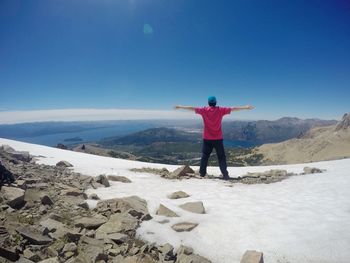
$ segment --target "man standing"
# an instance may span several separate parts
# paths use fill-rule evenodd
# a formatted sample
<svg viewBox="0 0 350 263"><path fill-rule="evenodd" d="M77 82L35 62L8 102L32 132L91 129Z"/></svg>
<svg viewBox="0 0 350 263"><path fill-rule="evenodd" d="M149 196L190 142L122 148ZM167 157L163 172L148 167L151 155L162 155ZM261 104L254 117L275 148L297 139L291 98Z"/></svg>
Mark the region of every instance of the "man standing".
<svg viewBox="0 0 350 263"><path fill-rule="evenodd" d="M215 148L217 155L221 172L224 180L228 180L230 178L228 174L225 154L223 142L222 125L221 126L224 115L229 114L233 111L246 110L250 110L255 107L249 105L240 107L220 107L216 106L217 102L215 96L210 96L208 99L208 106L204 107L181 106L179 105L175 106L175 109L183 109L188 110L195 111L195 113L201 115L204 123L203 139L202 154L199 173L203 178L206 174L207 166L209 158L213 148Z"/></svg>

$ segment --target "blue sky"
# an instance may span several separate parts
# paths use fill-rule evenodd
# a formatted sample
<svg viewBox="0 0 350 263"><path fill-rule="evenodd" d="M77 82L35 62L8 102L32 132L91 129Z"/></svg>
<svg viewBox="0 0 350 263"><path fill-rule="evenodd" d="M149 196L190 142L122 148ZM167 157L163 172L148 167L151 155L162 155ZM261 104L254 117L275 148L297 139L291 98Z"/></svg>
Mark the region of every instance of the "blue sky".
<svg viewBox="0 0 350 263"><path fill-rule="evenodd" d="M279 1L241 0L237 1L177 0L63 0L59 1L41 0L32 1L0 0L0 111L87 108L108 108L169 110L176 104L205 106L208 95L216 95L220 105L240 105L251 104L256 106L256 111L242 114L241 118L263 118L270 119L286 116L332 118L340 118L344 112L350 112L350 2L345 0L323 1Z"/></svg>

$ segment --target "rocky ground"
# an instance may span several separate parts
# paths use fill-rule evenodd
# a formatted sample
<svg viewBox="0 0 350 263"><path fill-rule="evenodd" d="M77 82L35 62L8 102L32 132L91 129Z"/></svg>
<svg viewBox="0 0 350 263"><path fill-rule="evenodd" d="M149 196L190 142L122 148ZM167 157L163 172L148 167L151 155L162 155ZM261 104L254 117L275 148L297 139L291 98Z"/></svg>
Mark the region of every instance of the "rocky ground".
<svg viewBox="0 0 350 263"><path fill-rule="evenodd" d="M15 184L1 186L0 195L0 262L71 262L112 262L131 263L136 262L149 263L154 262L203 263L210 261L194 253L192 248L182 246L175 251L171 244L157 245L148 243L136 238L136 230L142 221L152 219L148 211L146 201L136 196L99 201L95 209L90 210L86 201L88 198L99 199L97 195L86 196L84 191L89 188L109 187L109 180L121 180L128 184L126 178L99 176L94 178L73 172L70 164L64 161L58 163L54 166L36 164L34 159L28 153L19 153L8 147L0 147L1 167L13 176L16 180ZM248 251L248 256L242 257L243 262L262 262L262 254L254 251ZM196 227L185 223L172 227L176 231L188 231ZM183 209L197 209L201 209L200 204L188 205ZM176 199L179 193L173 193Z"/></svg>

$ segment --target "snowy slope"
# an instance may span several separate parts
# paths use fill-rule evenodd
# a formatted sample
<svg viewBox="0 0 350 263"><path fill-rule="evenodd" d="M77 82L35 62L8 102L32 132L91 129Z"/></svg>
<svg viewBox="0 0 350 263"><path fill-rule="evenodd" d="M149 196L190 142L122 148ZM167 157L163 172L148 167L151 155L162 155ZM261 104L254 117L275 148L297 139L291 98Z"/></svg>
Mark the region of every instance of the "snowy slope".
<svg viewBox="0 0 350 263"><path fill-rule="evenodd" d="M33 155L39 156L39 163L54 164L61 160L66 160L74 165L74 170L88 175L111 174L128 176L132 181L131 185L111 181L111 187L92 190L88 193L95 192L103 199L133 195L137 195L147 200L149 209L154 218L150 221L144 222L138 232L145 240L162 243L169 242L175 246L183 244L193 247L195 252L209 258L215 263L238 262L246 249L254 249L264 252L265 262L295 262L299 263L308 262L323 263L330 262L346 263L350 261L350 159L315 163L311 165L328 171L324 173L292 177L281 182L267 185L251 185L235 184L232 188L230 183L217 180L204 180L194 179L178 181L170 181L151 174L130 172L129 168L151 167L160 168L165 167L172 171L178 166L144 163L103 157L68 151L4 139L0 139L0 145L6 144L18 150L28 151ZM231 176L243 175L247 172L264 171L271 169L285 169L289 172L301 173L304 164L278 166L229 168ZM201 215L193 214L178 208L179 204L196 200L203 201L207 214ZM181 218L171 218L169 223L161 225L158 221L165 218L154 214L160 203L164 204L179 214ZM181 221L196 222L200 225L191 232L177 233L170 228L172 224ZM191 198L176 200L167 199L167 195L177 190L182 190L190 194ZM219 168L211 167L208 172L219 175Z"/></svg>

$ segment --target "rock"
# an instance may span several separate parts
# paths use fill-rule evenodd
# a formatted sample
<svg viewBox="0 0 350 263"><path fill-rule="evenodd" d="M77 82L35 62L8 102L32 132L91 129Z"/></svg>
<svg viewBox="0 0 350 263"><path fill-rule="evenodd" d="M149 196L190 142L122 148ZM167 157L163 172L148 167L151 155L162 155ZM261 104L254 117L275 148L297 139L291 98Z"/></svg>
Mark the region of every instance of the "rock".
<svg viewBox="0 0 350 263"><path fill-rule="evenodd" d="M59 263L59 261L57 257L52 257L54 258L49 258L41 261L38 263Z"/></svg>
<svg viewBox="0 0 350 263"><path fill-rule="evenodd" d="M49 205L49 206L53 205L53 201L52 200L48 195L45 195L41 197L41 203L44 205Z"/></svg>
<svg viewBox="0 0 350 263"><path fill-rule="evenodd" d="M87 202L85 201L83 201L79 203L76 205L86 210L89 210L89 206Z"/></svg>
<svg viewBox="0 0 350 263"><path fill-rule="evenodd" d="M85 228L90 229L96 229L108 221L108 220L105 216L98 214L95 215L91 217L82 217L75 220L74 225L77 227Z"/></svg>
<svg viewBox="0 0 350 263"><path fill-rule="evenodd" d="M262 252L258 252L253 250L249 250L245 252L240 262L241 263L264 263L263 257L263 253Z"/></svg>
<svg viewBox="0 0 350 263"><path fill-rule="evenodd" d="M196 202L190 202L183 204L178 207L180 207L185 210L190 212L199 214L203 214L205 213L205 209L202 202L200 201Z"/></svg>
<svg viewBox="0 0 350 263"><path fill-rule="evenodd" d="M308 174L321 173L323 172L321 169L313 167L305 167L303 168L304 174Z"/></svg>
<svg viewBox="0 0 350 263"><path fill-rule="evenodd" d="M169 174L169 178L179 178L189 176L188 174L193 174L195 173L193 169L192 169L187 165L183 166L182 166L178 168L171 173Z"/></svg>
<svg viewBox="0 0 350 263"><path fill-rule="evenodd" d="M175 192L168 196L169 199L175 199L186 198L190 196L185 192L181 191L180 191L176 191L178 192Z"/></svg>
<svg viewBox="0 0 350 263"><path fill-rule="evenodd" d="M36 253L35 253L28 248L24 250L23 253L24 258L28 259L32 261L37 262L41 260L42 258Z"/></svg>
<svg viewBox="0 0 350 263"><path fill-rule="evenodd" d="M6 202L6 204L15 209L22 207L25 203L24 201L24 197L25 191L22 189L14 187L9 187L3 186L0 191L0 192L2 196L5 200Z"/></svg>
<svg viewBox="0 0 350 263"><path fill-rule="evenodd" d="M133 231L137 228L138 224L138 220L127 213L122 214L118 213L116 214L112 214L109 219L107 223L104 224L97 229L95 233L95 237L98 239L102 239L106 238L110 234L116 233L120 232L125 233L132 231Z"/></svg>
<svg viewBox="0 0 350 263"><path fill-rule="evenodd" d="M193 250L191 247L187 247L187 246L182 245L177 249L176 254L180 255L181 254L189 255L193 254L194 251Z"/></svg>
<svg viewBox="0 0 350 263"><path fill-rule="evenodd" d="M199 225L197 223L183 222L182 223L178 223L172 226L173 230L175 230L177 232L182 232L186 231L187 232L192 230Z"/></svg>
<svg viewBox="0 0 350 263"><path fill-rule="evenodd" d="M56 166L59 167L72 167L74 166L70 163L66 161L58 161L60 162L56 163Z"/></svg>
<svg viewBox="0 0 350 263"><path fill-rule="evenodd" d="M111 233L113 234L109 234L106 236L117 244L119 245L127 241L125 240L128 240L129 236L121 233Z"/></svg>
<svg viewBox="0 0 350 263"><path fill-rule="evenodd" d="M71 196L75 197L79 197L79 196L85 199L87 199L87 195L82 190L75 188L67 188L69 189L65 189L61 190L61 195Z"/></svg>
<svg viewBox="0 0 350 263"><path fill-rule="evenodd" d="M72 242L73 243L67 243L62 250L62 253L71 252L76 252L77 250L77 246L76 244Z"/></svg>
<svg viewBox="0 0 350 263"><path fill-rule="evenodd" d="M108 174L107 179L111 181L116 181L124 183L131 183L132 181L126 177L124 176L109 175Z"/></svg>
<svg viewBox="0 0 350 263"><path fill-rule="evenodd" d="M17 232L24 238L28 240L31 244L38 245L45 245L50 244L53 240L47 236L42 235L38 229L39 228L32 226L28 225L24 225L17 228L16 229Z"/></svg>
<svg viewBox="0 0 350 263"><path fill-rule="evenodd" d="M194 254L190 255L180 254L182 255L178 255L177 258L176 263L212 263L209 260L201 256Z"/></svg>
<svg viewBox="0 0 350 263"><path fill-rule="evenodd" d="M342 119L337 125L335 129L335 131L343 130L347 130L350 126L350 113L345 113L347 114L344 114Z"/></svg>
<svg viewBox="0 0 350 263"><path fill-rule="evenodd" d="M1 190L1 186L5 184L11 185L15 180L14 176L13 176L12 172L10 172L1 162L1 158L0 161L0 188Z"/></svg>
<svg viewBox="0 0 350 263"><path fill-rule="evenodd" d="M88 199L95 200L100 200L100 199L97 194L93 193L89 195Z"/></svg>
<svg viewBox="0 0 350 263"><path fill-rule="evenodd" d="M156 213L157 215L161 215L169 217L178 217L178 215L173 211L161 204L160 205Z"/></svg>
<svg viewBox="0 0 350 263"><path fill-rule="evenodd" d="M56 148L61 149L67 150L69 148L67 146L61 143L58 143L56 146Z"/></svg>
<svg viewBox="0 0 350 263"><path fill-rule="evenodd" d="M96 182L101 184L105 186L105 187L109 187L110 185L108 180L106 176L104 175L100 175L96 177L95 180Z"/></svg>
<svg viewBox="0 0 350 263"><path fill-rule="evenodd" d="M7 259L11 261L15 261L19 259L19 253L13 248L11 248L3 247L1 243L0 250L0 257Z"/></svg>
<svg viewBox="0 0 350 263"><path fill-rule="evenodd" d="M33 263L33 261L25 258L24 257L20 257L16 262L17 263Z"/></svg>
<svg viewBox="0 0 350 263"><path fill-rule="evenodd" d="M165 261L173 260L175 257L173 251L174 251L174 247L168 243L166 243L166 244L160 247L159 249L163 256Z"/></svg>
<svg viewBox="0 0 350 263"><path fill-rule="evenodd" d="M133 216L139 218L137 219L146 220L152 219L148 211L147 206L147 202L143 199L142 199L137 196L131 196L129 197L121 198L117 198L100 201L97 204L96 208L97 212L102 214L108 216L108 214L120 213L124 213L127 212Z"/></svg>
<svg viewBox="0 0 350 263"><path fill-rule="evenodd" d="M155 261L150 255L146 254L137 254L139 255L130 256L125 258L121 258L117 260L119 261L114 261L112 262L121 263L156 263L160 261Z"/></svg>

